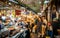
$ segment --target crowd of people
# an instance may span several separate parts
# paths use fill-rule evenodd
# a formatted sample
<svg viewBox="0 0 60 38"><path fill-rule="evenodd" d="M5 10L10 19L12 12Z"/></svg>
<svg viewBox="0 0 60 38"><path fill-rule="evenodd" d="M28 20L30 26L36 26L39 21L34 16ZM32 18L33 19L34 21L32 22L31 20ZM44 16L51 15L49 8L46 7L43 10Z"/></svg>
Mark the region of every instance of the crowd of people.
<svg viewBox="0 0 60 38"><path fill-rule="evenodd" d="M0 30L3 29L4 27L11 27L11 28L8 28L8 30L15 30L15 29L26 28L28 29L28 35L27 35L26 37L29 38L30 35L30 33L36 33L38 35L38 37L41 37L42 38L42 37L45 37L46 35L48 35L47 29L50 33L52 33L52 34L50 35L51 37L52 38L53 34L52 32L54 31L52 31L52 26L51 23L48 23L48 21L46 20L46 16L41 16L36 14L34 14L31 11L29 13L27 11L24 10L24 11L23 10L21 15L18 15L14 17L11 15L12 13L4 14L4 13L0 13ZM17 30L15 32L20 32ZM26 14L23 14L23 12L26 13ZM11 27L11 26L14 26L14 27ZM19 28L16 28L16 27L19 27ZM14 31L13 34L14 34ZM27 14L28 13L28 14ZM53 27L54 28L54 27ZM28 37L27 36L28 36Z"/></svg>
<svg viewBox="0 0 60 38"><path fill-rule="evenodd" d="M6 14L2 13L0 13L0 28L1 26L0 30L4 28L5 27L15 26L14 27L15 29L15 27L19 26L23 28L26 26L28 27L30 32L36 33L43 36L44 34L45 36L45 30L47 25L47 21L45 17L46 16L42 16L40 17L39 15L31 13L31 10L30 13L26 15L27 14L22 14L18 16L18 14L16 17L12 17L11 13ZM14 28L12 28L8 29L10 30ZM18 29L17 27L16 29Z"/></svg>

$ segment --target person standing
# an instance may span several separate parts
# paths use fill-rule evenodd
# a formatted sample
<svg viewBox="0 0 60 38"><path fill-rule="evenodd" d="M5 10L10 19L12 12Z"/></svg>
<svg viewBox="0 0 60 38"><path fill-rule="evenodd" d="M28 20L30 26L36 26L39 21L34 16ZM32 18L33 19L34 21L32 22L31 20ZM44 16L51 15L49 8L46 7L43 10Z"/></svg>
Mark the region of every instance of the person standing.
<svg viewBox="0 0 60 38"><path fill-rule="evenodd" d="M42 22L47 25L47 21L45 17L46 16L42 16Z"/></svg>
<svg viewBox="0 0 60 38"><path fill-rule="evenodd" d="M53 31L53 36L57 36L58 34L57 30L58 26L58 21L55 17L55 20L54 18L52 23Z"/></svg>
<svg viewBox="0 0 60 38"><path fill-rule="evenodd" d="M0 19L0 30L4 28L4 26L2 22L2 19Z"/></svg>
<svg viewBox="0 0 60 38"><path fill-rule="evenodd" d="M39 21L37 23L37 30L38 36L39 38L42 30L42 22L40 16L38 19Z"/></svg>
<svg viewBox="0 0 60 38"><path fill-rule="evenodd" d="M2 14L1 18L3 22L5 22L6 18L5 14Z"/></svg>
<svg viewBox="0 0 60 38"><path fill-rule="evenodd" d="M40 17L42 18L42 37L45 37L46 31L47 21L45 17L45 16Z"/></svg>

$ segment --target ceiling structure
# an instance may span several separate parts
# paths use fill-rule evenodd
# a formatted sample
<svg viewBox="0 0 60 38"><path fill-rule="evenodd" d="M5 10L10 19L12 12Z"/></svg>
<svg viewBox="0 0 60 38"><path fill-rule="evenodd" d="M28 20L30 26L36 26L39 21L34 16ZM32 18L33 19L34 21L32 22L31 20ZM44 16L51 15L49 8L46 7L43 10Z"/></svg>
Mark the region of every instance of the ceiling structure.
<svg viewBox="0 0 60 38"><path fill-rule="evenodd" d="M43 9L43 5L48 3L50 0L16 0L25 4L34 10L38 12L39 12Z"/></svg>
<svg viewBox="0 0 60 38"><path fill-rule="evenodd" d="M40 12L42 8L43 9L43 5L46 5L47 3L49 3L50 0L0 0L1 1L5 2L5 1L11 1L15 3L18 3L23 6L25 5L32 9L35 10L35 11ZM20 4L21 2L22 4ZM17 2L18 1L18 2ZM23 4L23 5L22 5Z"/></svg>
<svg viewBox="0 0 60 38"><path fill-rule="evenodd" d="M43 6L44 3L46 3L45 1L46 1L46 0L0 0L0 1L5 2L5 1L11 1L15 3L19 3L20 5L25 6L25 5L28 6L30 8L38 12L40 12ZM22 3L21 5L20 3ZM48 1L48 0L47 0ZM23 4L23 5L22 5Z"/></svg>

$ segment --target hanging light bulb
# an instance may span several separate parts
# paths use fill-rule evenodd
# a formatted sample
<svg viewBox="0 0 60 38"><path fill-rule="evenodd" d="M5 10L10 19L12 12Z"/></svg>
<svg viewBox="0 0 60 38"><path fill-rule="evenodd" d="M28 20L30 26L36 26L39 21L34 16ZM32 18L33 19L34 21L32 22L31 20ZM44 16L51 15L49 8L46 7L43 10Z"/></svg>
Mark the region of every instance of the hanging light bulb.
<svg viewBox="0 0 60 38"><path fill-rule="evenodd" d="M41 1L39 1L39 4L41 4Z"/></svg>
<svg viewBox="0 0 60 38"><path fill-rule="evenodd" d="M8 4L11 5L10 1Z"/></svg>

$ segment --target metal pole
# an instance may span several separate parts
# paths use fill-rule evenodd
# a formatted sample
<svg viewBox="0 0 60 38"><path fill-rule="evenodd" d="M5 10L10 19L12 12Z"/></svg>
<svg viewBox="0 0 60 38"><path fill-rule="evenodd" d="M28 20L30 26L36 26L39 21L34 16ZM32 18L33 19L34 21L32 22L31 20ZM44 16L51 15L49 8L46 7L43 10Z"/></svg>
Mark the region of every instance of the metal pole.
<svg viewBox="0 0 60 38"><path fill-rule="evenodd" d="M47 15L48 21L49 23L51 19L50 16L50 5L48 8L48 15L47 13L48 17Z"/></svg>

